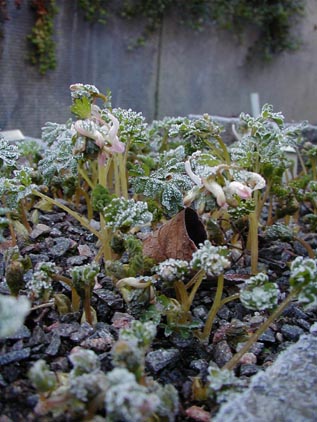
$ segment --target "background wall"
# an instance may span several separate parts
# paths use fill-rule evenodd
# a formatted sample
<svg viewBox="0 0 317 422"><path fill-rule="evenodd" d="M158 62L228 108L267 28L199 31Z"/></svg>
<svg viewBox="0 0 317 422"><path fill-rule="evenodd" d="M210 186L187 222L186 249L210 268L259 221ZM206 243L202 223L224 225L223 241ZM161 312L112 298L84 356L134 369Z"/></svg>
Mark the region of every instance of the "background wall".
<svg viewBox="0 0 317 422"><path fill-rule="evenodd" d="M308 120L312 124L317 123L317 12L317 0L307 0L306 16L294 30L304 43L300 50L294 53L283 53L270 63L259 63L247 64L245 60L248 48L254 38L252 32L246 34L242 43L238 43L233 35L210 26L202 32L195 32L178 24L173 16L165 20L161 29L151 36L144 47L129 52L128 47L132 40L140 34L140 22L123 20L119 18L112 19L105 25L87 23L72 1L57 1L59 12L55 19L55 33L57 48L57 68L43 76L26 61L27 47L26 37L33 25L33 15L24 4L21 10L16 10L12 1L8 2L10 19L3 26L4 38L0 40L0 130L21 129L27 136L40 136L40 128L48 121L65 122L70 116L69 108L70 104L69 84L78 82L95 84L103 93L109 88L112 92L114 107L131 108L144 114L148 121L166 116L209 113L213 115L238 116L240 112L251 112L250 92L258 92L262 104L268 102L274 105L275 111L282 111L288 121Z"/></svg>

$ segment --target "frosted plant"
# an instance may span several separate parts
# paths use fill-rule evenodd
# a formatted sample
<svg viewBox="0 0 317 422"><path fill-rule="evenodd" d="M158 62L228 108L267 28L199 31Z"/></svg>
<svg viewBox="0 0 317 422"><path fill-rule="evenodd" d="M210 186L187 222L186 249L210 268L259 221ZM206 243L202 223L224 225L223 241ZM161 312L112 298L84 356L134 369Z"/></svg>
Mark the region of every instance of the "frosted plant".
<svg viewBox="0 0 317 422"><path fill-rule="evenodd" d="M17 162L20 156L17 146L9 143L9 141L5 139L1 134L0 137L0 174L8 175L8 171L13 168L16 168Z"/></svg>
<svg viewBox="0 0 317 422"><path fill-rule="evenodd" d="M151 198L158 200L162 206L166 209L167 213L171 215L177 213L183 206L183 194L190 189L192 185L190 178L186 174L184 164L179 158L173 157L166 162L160 163L159 168L151 172L149 176L144 176L134 177L131 182L135 193L139 193Z"/></svg>
<svg viewBox="0 0 317 422"><path fill-rule="evenodd" d="M144 375L145 357L145 353L150 346L156 335L156 325L150 321L144 323L134 320L129 328L121 329L119 335L119 340L113 345L112 354L115 365L127 369L135 375L137 381L140 381Z"/></svg>
<svg viewBox="0 0 317 422"><path fill-rule="evenodd" d="M188 262L183 260L176 259L170 258L160 263L153 269L159 278L164 281L169 283L173 283L173 281L179 280L183 280L186 274L188 274L189 266Z"/></svg>
<svg viewBox="0 0 317 422"><path fill-rule="evenodd" d="M207 385L207 390L210 396L214 398L219 403L228 400L229 396L233 393L237 391L241 383L238 378L237 379L232 370L224 369L220 369L215 363L210 363L208 368Z"/></svg>
<svg viewBox="0 0 317 422"><path fill-rule="evenodd" d="M212 276L218 276L222 274L226 268L230 267L230 262L227 258L228 254L228 250L226 246L221 246L217 247L212 245L209 240L205 240L204 244L200 244L198 250L193 253L190 263L191 268L197 270L201 269L205 270L206 274Z"/></svg>
<svg viewBox="0 0 317 422"><path fill-rule="evenodd" d="M304 304L305 307L310 308L317 308L317 260L308 258L298 257L292 262L291 267L290 284L293 291L299 290L298 298L300 302Z"/></svg>
<svg viewBox="0 0 317 422"><path fill-rule="evenodd" d="M30 380L39 392L42 393L50 392L56 389L57 385L57 378L54 372L50 371L47 363L43 359L39 359L39 360L35 362L28 372L28 376Z"/></svg>
<svg viewBox="0 0 317 422"><path fill-rule="evenodd" d="M22 296L15 298L11 296L0 295L0 338L4 338L8 336L13 334L21 328L23 324L26 317L30 310L30 302L26 297Z"/></svg>
<svg viewBox="0 0 317 422"><path fill-rule="evenodd" d="M73 100L78 99L85 97L89 98L90 100L94 98L99 96L100 94L99 90L93 85L89 84L75 83L70 85L71 96Z"/></svg>
<svg viewBox="0 0 317 422"><path fill-rule="evenodd" d="M196 169L194 174L191 165L191 158L185 162L185 168L188 175L195 184L193 188L188 192L184 198L184 205L188 206L202 195L206 195L210 193L214 196L219 207L228 207L228 204L233 205L236 203L233 201L235 194L242 199L250 199L253 191L261 189L265 187L265 180L259 174L241 169L234 165L220 164L213 166L207 165L203 165L196 159L202 155L193 154L192 158L196 161Z"/></svg>
<svg viewBox="0 0 317 422"><path fill-rule="evenodd" d="M91 297L92 291L96 281L96 277L99 272L100 268L96 263L86 264L87 265L77 266L73 267L70 271L72 279L72 288L76 291L77 295L76 296L72 290L73 299L73 310L78 311L79 309L79 301L75 299L81 298L83 301L84 317L88 323L92 325L94 321L94 317L93 312L91 306Z"/></svg>
<svg viewBox="0 0 317 422"><path fill-rule="evenodd" d="M26 282L26 287L29 291L31 296L34 298L44 300L42 301L48 300L52 292L52 275L56 270L56 265L52 262L41 262L36 265L35 269L31 278Z"/></svg>
<svg viewBox="0 0 317 422"><path fill-rule="evenodd" d="M243 287L240 292L240 298L241 302L246 308L254 310L261 310L270 309L276 306L278 302L279 295L279 291L278 287L276 283L269 282L269 279L267 275L263 273L258 273L258 274L248 279L245 283Z"/></svg>
<svg viewBox="0 0 317 422"><path fill-rule="evenodd" d="M107 374L107 379L109 383L109 387L106 392L105 397L105 407L109 421L126 422L134 421L137 422L143 422L149 419L156 411L160 404L160 399L155 393L149 393L146 387L137 383L135 376L124 368L116 368Z"/></svg>
<svg viewBox="0 0 317 422"><path fill-rule="evenodd" d="M70 375L76 377L86 373L90 373L100 368L100 364L97 356L92 350L88 350L81 348L75 348L68 357L73 366L73 368Z"/></svg>
<svg viewBox="0 0 317 422"><path fill-rule="evenodd" d="M142 226L147 224L151 222L152 218L152 214L148 210L147 202L137 201L130 199L119 198L115 198L103 209L103 215L107 226L124 231L126 231L133 227L138 226Z"/></svg>

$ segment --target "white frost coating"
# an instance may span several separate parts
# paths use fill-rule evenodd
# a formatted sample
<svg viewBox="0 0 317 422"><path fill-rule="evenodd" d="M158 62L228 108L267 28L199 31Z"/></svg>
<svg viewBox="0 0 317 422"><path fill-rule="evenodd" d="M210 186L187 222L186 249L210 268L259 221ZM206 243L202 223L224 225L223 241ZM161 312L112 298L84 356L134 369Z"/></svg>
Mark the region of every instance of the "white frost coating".
<svg viewBox="0 0 317 422"><path fill-rule="evenodd" d="M30 302L26 297L22 296L16 299L16 298L10 296L0 295L0 338L4 338L15 333L19 329L20 329L24 322L24 320L30 309Z"/></svg>

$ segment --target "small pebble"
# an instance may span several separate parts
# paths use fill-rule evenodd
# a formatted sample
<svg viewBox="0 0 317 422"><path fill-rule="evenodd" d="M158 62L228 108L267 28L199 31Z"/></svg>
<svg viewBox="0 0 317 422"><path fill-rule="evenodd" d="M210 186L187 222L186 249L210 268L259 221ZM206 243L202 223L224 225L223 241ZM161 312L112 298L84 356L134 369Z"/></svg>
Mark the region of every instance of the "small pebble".
<svg viewBox="0 0 317 422"><path fill-rule="evenodd" d="M299 338L304 332L305 331L301 328L295 325L284 324L281 328L281 332L286 339L292 341L297 341Z"/></svg>
<svg viewBox="0 0 317 422"><path fill-rule="evenodd" d="M46 350L46 353L51 356L56 356L58 352L61 345L61 341L60 336L56 333L54 333L51 339L51 341Z"/></svg>
<svg viewBox="0 0 317 422"><path fill-rule="evenodd" d="M241 357L241 358L239 362L243 365L247 365L256 364L257 360L257 359L256 355L250 352L246 353Z"/></svg>
<svg viewBox="0 0 317 422"><path fill-rule="evenodd" d="M233 355L231 351L230 347L227 342L224 340L217 343L214 347L213 358L215 362L220 368L226 364L232 357Z"/></svg>
<svg viewBox="0 0 317 422"><path fill-rule="evenodd" d="M259 367L257 365L253 364L244 364L240 366L240 376L247 376L247 377L251 376L255 374L259 371Z"/></svg>
<svg viewBox="0 0 317 422"><path fill-rule="evenodd" d="M13 362L16 362L29 358L31 351L31 349L29 348L24 348L24 349L16 351L9 352L2 355L0 355L0 366L6 365Z"/></svg>
<svg viewBox="0 0 317 422"><path fill-rule="evenodd" d="M38 223L29 235L32 240L34 240L41 236L45 234L49 234L51 230L51 227L44 224Z"/></svg>
<svg viewBox="0 0 317 422"><path fill-rule="evenodd" d="M156 373L160 371L169 365L174 364L178 361L180 357L180 353L178 349L172 348L170 349L159 349L148 353L146 357L146 365L152 372Z"/></svg>
<svg viewBox="0 0 317 422"><path fill-rule="evenodd" d="M261 342L268 343L275 343L276 341L275 334L272 329L269 328L269 329L264 332L260 337L259 339Z"/></svg>

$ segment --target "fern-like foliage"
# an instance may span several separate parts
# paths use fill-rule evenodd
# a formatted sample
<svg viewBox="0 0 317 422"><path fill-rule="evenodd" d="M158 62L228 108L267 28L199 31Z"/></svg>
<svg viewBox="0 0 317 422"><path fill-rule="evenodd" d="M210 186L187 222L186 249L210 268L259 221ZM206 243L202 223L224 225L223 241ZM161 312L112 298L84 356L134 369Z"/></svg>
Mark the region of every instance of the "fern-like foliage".
<svg viewBox="0 0 317 422"><path fill-rule="evenodd" d="M28 167L22 167L18 170L14 170L12 175L10 178L6 177L0 177L0 198L5 198L5 206L12 210L16 209L20 201L30 195L31 195L33 190L37 188L37 185L32 182L32 174L33 170Z"/></svg>
<svg viewBox="0 0 317 422"><path fill-rule="evenodd" d="M0 174L8 174L13 169L11 168L15 168L20 155L17 146L15 145L10 144L1 134L0 137Z"/></svg>
<svg viewBox="0 0 317 422"><path fill-rule="evenodd" d="M64 179L71 177L77 177L77 166L80 155L74 157L73 150L73 145L72 141L73 131L70 126L70 123L64 125L60 125L53 123L48 123L43 129L43 140L47 142L50 146L47 150L44 158L39 162L38 167L39 171L43 177L46 184L50 185L56 177L61 177Z"/></svg>
<svg viewBox="0 0 317 422"><path fill-rule="evenodd" d="M192 187L192 180L186 175L185 170L184 162L179 160L179 157L173 157L164 163L164 156L158 169L150 173L150 176L141 176L133 178L131 182L135 193L142 194L147 197L158 200L162 204L168 215L176 214L179 210L183 208L183 194Z"/></svg>
<svg viewBox="0 0 317 422"><path fill-rule="evenodd" d="M231 156L232 160L248 170L260 172L260 174L271 177L272 173L279 172L280 176L288 165L287 159L283 148L288 147L295 147L301 140L301 132L303 128L303 124L288 126L284 125L284 117L280 112L274 113L272 105L267 104L263 106L260 116L255 117L242 113L240 116L241 125L243 133L238 141L231 149Z"/></svg>

